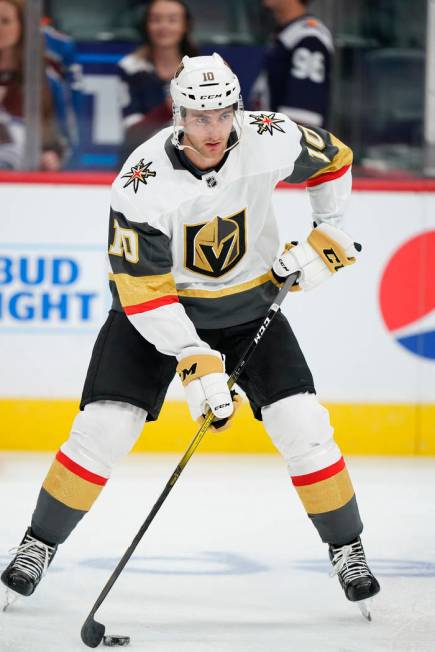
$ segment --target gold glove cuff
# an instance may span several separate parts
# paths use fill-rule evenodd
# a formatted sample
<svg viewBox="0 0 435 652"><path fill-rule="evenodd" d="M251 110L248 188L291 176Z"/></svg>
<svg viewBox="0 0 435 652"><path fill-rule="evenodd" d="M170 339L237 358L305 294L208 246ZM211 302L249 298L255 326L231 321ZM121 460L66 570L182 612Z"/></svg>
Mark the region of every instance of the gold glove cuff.
<svg viewBox="0 0 435 652"><path fill-rule="evenodd" d="M331 273L334 273L345 266L350 265L357 261L354 257L348 258L342 246L332 238L316 228L312 230L307 239L308 242L311 246L321 258L328 268Z"/></svg>
<svg viewBox="0 0 435 652"><path fill-rule="evenodd" d="M176 369L184 387L192 381L211 373L224 373L224 368L223 361L216 356L204 354L204 355L189 356L181 360L178 364Z"/></svg>

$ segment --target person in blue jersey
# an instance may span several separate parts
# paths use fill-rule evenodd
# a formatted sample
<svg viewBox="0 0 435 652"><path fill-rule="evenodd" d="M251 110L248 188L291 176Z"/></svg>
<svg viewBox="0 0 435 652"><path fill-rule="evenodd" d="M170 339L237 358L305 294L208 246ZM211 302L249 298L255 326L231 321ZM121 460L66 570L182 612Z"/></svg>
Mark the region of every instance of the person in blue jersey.
<svg viewBox="0 0 435 652"><path fill-rule="evenodd" d="M63 136L68 144L71 156L79 145L79 128L78 119L82 110L83 96L82 68L78 60L75 42L71 37L55 28L48 17L43 18L42 31L45 47L45 56L50 65L50 73L48 78L52 94L55 113Z"/></svg>
<svg viewBox="0 0 435 652"><path fill-rule="evenodd" d="M123 123L125 133L124 142L120 151L121 162L142 142L172 121L172 102L169 92L169 85L184 55L193 56L198 52L191 38L192 19L187 5L181 0L151 0L146 8L143 22L144 44L119 62L119 74L122 84L121 96Z"/></svg>
<svg viewBox="0 0 435 652"><path fill-rule="evenodd" d="M273 12L278 29L273 43L267 52L263 68L252 89L249 105L251 109L278 111L284 113L294 121L309 126L323 127L328 124L328 115L330 96L330 81L333 52L333 42L331 34L325 25L308 11L309 0L263 0L263 5Z"/></svg>

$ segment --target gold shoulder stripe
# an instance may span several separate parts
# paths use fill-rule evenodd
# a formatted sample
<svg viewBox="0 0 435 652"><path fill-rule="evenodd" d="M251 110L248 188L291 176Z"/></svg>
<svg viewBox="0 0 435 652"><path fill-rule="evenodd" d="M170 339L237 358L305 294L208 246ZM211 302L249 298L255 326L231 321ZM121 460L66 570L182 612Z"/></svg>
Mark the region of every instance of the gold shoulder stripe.
<svg viewBox="0 0 435 652"><path fill-rule="evenodd" d="M164 296L177 294L177 292L173 275L169 273L163 275L143 276L136 277L123 273L117 274L109 273L109 279L115 282L120 298L121 304L123 307L140 304Z"/></svg>
<svg viewBox="0 0 435 652"><path fill-rule="evenodd" d="M334 157L329 165L327 165L308 178L310 179L314 179L319 176L329 173L332 173L337 171L344 167L351 165L353 160L353 153L351 149L332 134L328 134L330 135L332 145L338 148L338 152Z"/></svg>

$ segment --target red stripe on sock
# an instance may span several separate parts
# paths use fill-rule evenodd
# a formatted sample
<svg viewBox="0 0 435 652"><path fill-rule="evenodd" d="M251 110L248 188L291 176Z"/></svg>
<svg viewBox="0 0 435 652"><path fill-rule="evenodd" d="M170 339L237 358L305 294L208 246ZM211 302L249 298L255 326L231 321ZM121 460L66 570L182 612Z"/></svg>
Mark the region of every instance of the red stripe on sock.
<svg viewBox="0 0 435 652"><path fill-rule="evenodd" d="M337 462L321 470L303 475L291 476L291 479L294 486L301 486L313 484L318 482L329 478L335 475L341 471L345 468L345 462L342 456Z"/></svg>
<svg viewBox="0 0 435 652"><path fill-rule="evenodd" d="M348 166L344 166L338 170L333 172L326 173L317 177L308 180L306 184L309 187L314 187L323 183L339 178L344 175L351 166L347 165Z"/></svg>
<svg viewBox="0 0 435 652"><path fill-rule="evenodd" d="M168 295L162 297L139 304L124 307L124 310L127 315L132 315L149 311L157 308L161 306L179 302L179 299L177 295Z"/></svg>
<svg viewBox="0 0 435 652"><path fill-rule="evenodd" d="M64 454L60 449L56 455L56 459L66 468L83 479L95 484L103 486L107 483L107 478L100 476L89 471L83 467L76 463Z"/></svg>

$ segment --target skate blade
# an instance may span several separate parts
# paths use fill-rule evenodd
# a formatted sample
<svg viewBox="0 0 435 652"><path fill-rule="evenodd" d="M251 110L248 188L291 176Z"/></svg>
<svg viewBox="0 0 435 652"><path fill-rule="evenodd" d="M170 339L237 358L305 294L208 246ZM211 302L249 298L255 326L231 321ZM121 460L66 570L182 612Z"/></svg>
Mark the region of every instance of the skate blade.
<svg viewBox="0 0 435 652"><path fill-rule="evenodd" d="M21 596L17 593L7 588L5 591L4 600L4 604L1 611L5 612L14 604L18 601Z"/></svg>
<svg viewBox="0 0 435 652"><path fill-rule="evenodd" d="M358 608L359 608L362 615L368 622L372 622L371 610L372 602L372 598L367 598L369 599L359 601L357 602Z"/></svg>

